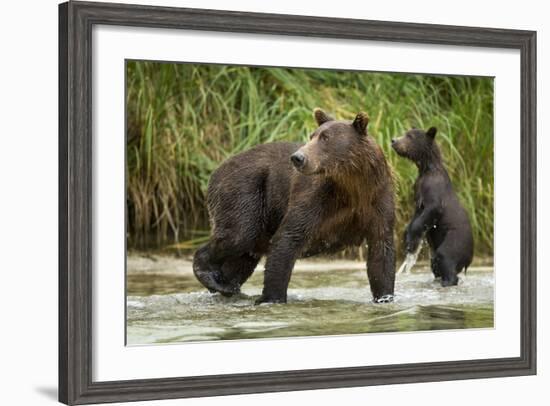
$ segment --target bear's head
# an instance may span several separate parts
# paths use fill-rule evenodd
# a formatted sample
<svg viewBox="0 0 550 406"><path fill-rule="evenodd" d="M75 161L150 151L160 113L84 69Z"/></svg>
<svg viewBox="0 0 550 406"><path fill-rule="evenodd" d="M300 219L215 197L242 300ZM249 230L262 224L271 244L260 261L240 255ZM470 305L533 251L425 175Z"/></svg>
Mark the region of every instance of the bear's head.
<svg viewBox="0 0 550 406"><path fill-rule="evenodd" d="M320 109L314 109L314 117L319 127L310 135L310 140L290 157L291 162L298 171L305 175L324 174L329 174L339 170L358 166L357 158L358 152L362 150L368 136L367 129L369 119L366 113L360 112L353 121L345 121L335 120Z"/></svg>
<svg viewBox="0 0 550 406"><path fill-rule="evenodd" d="M398 155L409 159L419 165L429 162L438 151L434 140L437 130L435 127L431 127L426 131L414 128L408 131L401 137L392 139L391 143L392 147Z"/></svg>

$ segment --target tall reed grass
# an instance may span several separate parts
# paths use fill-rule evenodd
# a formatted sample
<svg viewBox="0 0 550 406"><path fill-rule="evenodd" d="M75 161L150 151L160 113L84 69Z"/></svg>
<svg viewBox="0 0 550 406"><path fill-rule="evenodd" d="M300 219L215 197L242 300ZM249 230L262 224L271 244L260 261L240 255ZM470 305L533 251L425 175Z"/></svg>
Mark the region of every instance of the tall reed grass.
<svg viewBox="0 0 550 406"><path fill-rule="evenodd" d="M321 107L340 119L352 119L358 111L366 111L370 116L369 131L383 148L395 174L397 218L396 241L400 243L404 228L413 211L412 188L417 172L414 165L397 156L390 148L390 140L411 127L426 128L433 125L439 129L437 138L456 191L469 213L475 236L477 255L493 255L493 82L492 78L438 76L301 69L162 63L127 61L127 176L128 238L129 246L140 248L178 243L178 247L191 249L208 238L208 224L205 206L205 194L210 173L225 159L257 144L284 140L305 141L315 125L312 115L313 108Z"/></svg>

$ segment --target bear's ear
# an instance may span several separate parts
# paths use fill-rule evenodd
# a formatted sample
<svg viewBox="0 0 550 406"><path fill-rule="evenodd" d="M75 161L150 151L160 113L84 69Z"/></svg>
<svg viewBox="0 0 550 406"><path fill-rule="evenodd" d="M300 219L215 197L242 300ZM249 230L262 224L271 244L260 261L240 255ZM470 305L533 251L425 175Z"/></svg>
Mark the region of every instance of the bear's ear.
<svg viewBox="0 0 550 406"><path fill-rule="evenodd" d="M334 121L334 119L319 108L315 108L314 111L314 116L318 125L320 126L326 122L330 121Z"/></svg>
<svg viewBox="0 0 550 406"><path fill-rule="evenodd" d="M437 129L434 127L430 127L426 133L426 135L433 139L435 136L437 132Z"/></svg>
<svg viewBox="0 0 550 406"><path fill-rule="evenodd" d="M367 114L363 112L359 112L361 113L358 113L352 124L353 126L359 134L363 135L367 135L367 127L369 122L369 118Z"/></svg>

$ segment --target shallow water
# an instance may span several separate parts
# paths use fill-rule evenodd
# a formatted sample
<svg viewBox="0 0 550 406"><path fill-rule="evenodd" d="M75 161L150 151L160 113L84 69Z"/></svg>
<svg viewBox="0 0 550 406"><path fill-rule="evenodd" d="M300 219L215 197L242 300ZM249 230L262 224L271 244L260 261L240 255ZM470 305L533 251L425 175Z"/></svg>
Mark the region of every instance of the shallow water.
<svg viewBox="0 0 550 406"><path fill-rule="evenodd" d="M426 267L418 264L411 272L397 276L395 303L379 305L372 303L364 264L349 262L298 263L293 273L289 288L287 304L264 304L256 307L253 302L262 290L263 273L259 268L243 287L240 295L230 298L207 292L195 279L187 261L167 258L153 259L130 257L128 261L127 290L127 343L131 345L229 339L242 339L386 332L493 327L493 308L494 277L491 267L470 268L467 275L461 274L459 286L442 289Z"/></svg>

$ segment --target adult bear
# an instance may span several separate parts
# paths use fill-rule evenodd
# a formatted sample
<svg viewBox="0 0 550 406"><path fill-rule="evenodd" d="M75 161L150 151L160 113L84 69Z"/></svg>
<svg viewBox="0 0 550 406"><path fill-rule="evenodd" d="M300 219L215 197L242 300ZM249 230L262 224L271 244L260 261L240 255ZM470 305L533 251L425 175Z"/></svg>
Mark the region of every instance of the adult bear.
<svg viewBox="0 0 550 406"><path fill-rule="evenodd" d="M367 132L368 116L360 112L353 122L335 120L318 108L313 114L319 127L311 134L309 142L304 145L295 143L270 143L257 146L226 160L211 176L207 193L207 203L211 224L212 239L195 252L193 267L195 276L210 291L230 295L239 292L241 286L252 274L261 257L267 254L262 295L255 303L271 302L284 303L287 299L287 289L296 258L334 253L350 246L360 246L366 239L368 247L367 271L374 302L384 303L393 301L395 273L395 260L393 234L394 222L394 205L392 176L381 149Z"/></svg>

